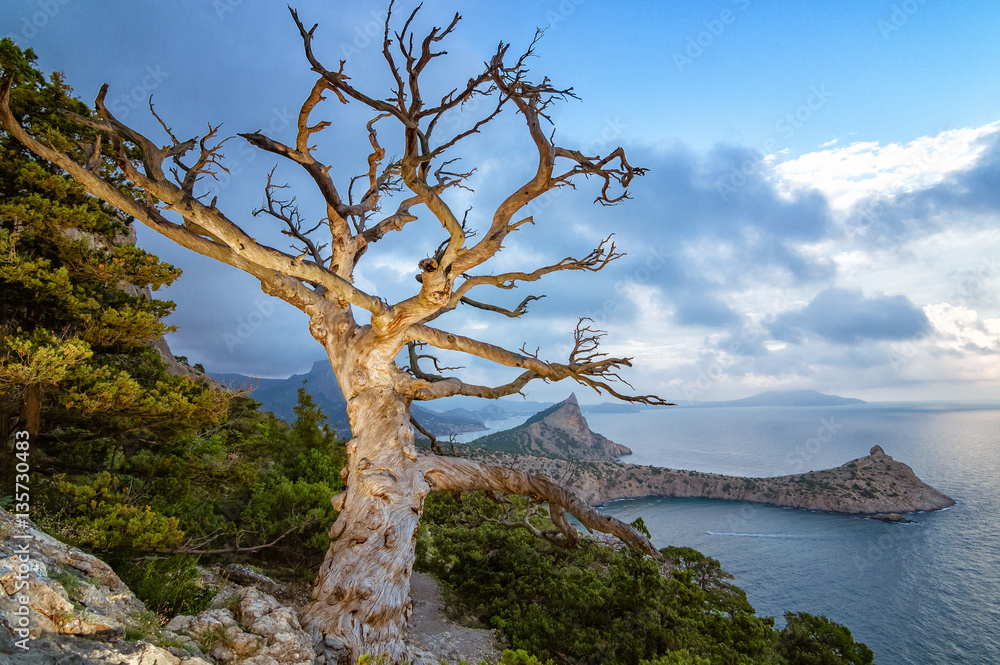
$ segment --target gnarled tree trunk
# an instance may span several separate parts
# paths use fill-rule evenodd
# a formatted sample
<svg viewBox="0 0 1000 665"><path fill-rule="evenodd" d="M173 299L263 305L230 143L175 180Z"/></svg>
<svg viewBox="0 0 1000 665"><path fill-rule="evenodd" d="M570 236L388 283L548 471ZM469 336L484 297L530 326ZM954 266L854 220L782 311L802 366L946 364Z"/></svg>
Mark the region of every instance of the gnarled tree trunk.
<svg viewBox="0 0 1000 665"><path fill-rule="evenodd" d="M401 394L384 378L393 374L388 367L371 369L371 364L362 360L349 369L339 368L338 379L353 390L344 390L349 402L347 408L353 436L347 445L348 461L342 474L348 487L333 499L339 515L329 533L331 542L314 589L314 599L300 614L304 625L343 642L356 658L364 653L387 656L395 663L407 659L403 640L412 607L409 597L409 580L415 556L415 544L423 502L430 489L417 462L417 457L409 416L410 398Z"/></svg>

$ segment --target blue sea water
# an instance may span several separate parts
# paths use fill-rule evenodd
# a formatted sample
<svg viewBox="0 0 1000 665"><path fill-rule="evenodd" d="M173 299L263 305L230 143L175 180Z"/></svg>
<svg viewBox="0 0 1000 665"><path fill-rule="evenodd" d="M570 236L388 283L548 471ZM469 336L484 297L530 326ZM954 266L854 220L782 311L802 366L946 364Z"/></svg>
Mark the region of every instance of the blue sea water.
<svg viewBox="0 0 1000 665"><path fill-rule="evenodd" d="M915 404L880 404L821 408L743 407L681 408L587 417L593 430L634 449L627 462L748 476L774 476L836 466L866 454L876 443L897 460L910 465L920 478L960 502L954 509L910 516L915 524L893 524L852 516L786 509L746 503L693 499L648 499L610 503L605 511L628 522L642 515L656 546L680 545L693 547L721 561L761 615L781 618L786 610L822 614L849 627L857 640L869 644L879 665L1000 664L1000 408L979 405Z"/></svg>

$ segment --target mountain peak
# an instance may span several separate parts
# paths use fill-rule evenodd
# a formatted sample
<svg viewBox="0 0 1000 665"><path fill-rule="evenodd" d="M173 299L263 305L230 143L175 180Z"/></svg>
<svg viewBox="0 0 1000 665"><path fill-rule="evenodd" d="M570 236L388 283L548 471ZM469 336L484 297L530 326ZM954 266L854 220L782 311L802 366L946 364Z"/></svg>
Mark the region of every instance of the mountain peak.
<svg viewBox="0 0 1000 665"><path fill-rule="evenodd" d="M568 398L534 415L518 427L477 439L473 444L497 450L561 458L617 461L619 457L632 452L628 447L613 442L591 430L580 408L575 394L571 394Z"/></svg>

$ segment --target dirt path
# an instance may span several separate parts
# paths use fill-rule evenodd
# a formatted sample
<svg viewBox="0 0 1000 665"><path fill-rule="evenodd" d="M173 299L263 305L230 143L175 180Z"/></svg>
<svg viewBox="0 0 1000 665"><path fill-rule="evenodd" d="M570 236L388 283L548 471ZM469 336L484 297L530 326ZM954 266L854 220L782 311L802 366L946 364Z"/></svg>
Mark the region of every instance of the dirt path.
<svg viewBox="0 0 1000 665"><path fill-rule="evenodd" d="M451 665L456 665L463 659L472 665L485 661L496 664L503 652L492 630L472 629L461 626L447 619L443 614L443 599L437 583L430 575L414 571L410 581L410 592L414 607L409 623L407 641L419 649L447 662Z"/></svg>

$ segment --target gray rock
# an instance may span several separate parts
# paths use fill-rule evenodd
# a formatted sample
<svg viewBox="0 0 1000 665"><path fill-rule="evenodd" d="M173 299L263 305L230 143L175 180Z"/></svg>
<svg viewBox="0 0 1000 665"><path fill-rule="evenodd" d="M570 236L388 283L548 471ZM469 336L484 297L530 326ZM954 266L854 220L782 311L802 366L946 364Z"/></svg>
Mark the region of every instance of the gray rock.
<svg viewBox="0 0 1000 665"><path fill-rule="evenodd" d="M221 572L222 576L240 585L256 587L264 590L270 593L274 593L280 589L280 585L270 578L259 573L246 566L234 563L225 566Z"/></svg>
<svg viewBox="0 0 1000 665"><path fill-rule="evenodd" d="M177 615L166 624L165 630L175 633L183 633L187 631L195 617L190 615Z"/></svg>

